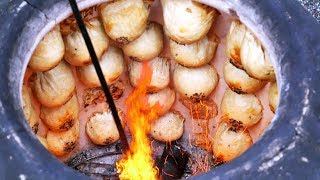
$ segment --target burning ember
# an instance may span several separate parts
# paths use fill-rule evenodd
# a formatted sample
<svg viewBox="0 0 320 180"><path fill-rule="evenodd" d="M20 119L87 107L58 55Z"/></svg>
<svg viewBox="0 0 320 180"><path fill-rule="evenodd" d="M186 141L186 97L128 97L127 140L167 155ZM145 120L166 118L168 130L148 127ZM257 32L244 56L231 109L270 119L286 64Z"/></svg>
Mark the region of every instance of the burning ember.
<svg viewBox="0 0 320 180"><path fill-rule="evenodd" d="M150 130L150 123L158 118L157 112L158 106L151 107L149 111L144 111L142 110L146 103L144 97L147 92L147 85L151 82L152 72L150 68L147 63L143 64L142 72L143 72L138 83L138 85L129 96L126 102L129 128L132 135L132 140L130 144L130 150L127 151L124 156L117 164L117 168L120 175L119 176L120 179L157 179L158 169L154 167L154 163L151 156L152 152L150 142L147 136Z"/></svg>
<svg viewBox="0 0 320 180"><path fill-rule="evenodd" d="M211 99L207 99L209 100L201 100L198 102L191 103L191 105L184 102L185 106L189 108L190 114L192 118L192 138L189 134L189 141L192 141L192 144L189 145L193 146L194 145L206 150L209 152L212 152L212 145L213 137L210 136L210 132L209 127L210 119L216 116L217 114L217 106L213 100ZM194 174L198 174L204 172L208 172L211 168L211 155L208 153L202 157L202 161L200 161L196 159L196 163L195 163L198 167L196 172L194 172ZM198 127L200 127L200 132L196 132L194 124L198 124Z"/></svg>

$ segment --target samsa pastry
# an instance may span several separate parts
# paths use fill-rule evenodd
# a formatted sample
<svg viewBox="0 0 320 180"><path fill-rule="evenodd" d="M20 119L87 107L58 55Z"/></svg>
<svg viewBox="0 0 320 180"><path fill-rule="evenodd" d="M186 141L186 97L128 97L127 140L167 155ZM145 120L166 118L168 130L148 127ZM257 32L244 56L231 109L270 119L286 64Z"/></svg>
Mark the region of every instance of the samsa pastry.
<svg viewBox="0 0 320 180"><path fill-rule="evenodd" d="M118 1L113 1L102 4L98 7L105 31L111 39L118 43L123 45L135 40L140 37L145 30L147 26L147 20L149 15L149 11L142 0L116 0Z"/></svg>
<svg viewBox="0 0 320 180"><path fill-rule="evenodd" d="M150 133L153 138L159 141L165 142L169 142L177 140L183 135L184 129L184 123L185 119L183 117L179 112L173 111L172 111L159 118L156 122L151 124L151 126Z"/></svg>
<svg viewBox="0 0 320 180"><path fill-rule="evenodd" d="M110 46L106 52L105 52L101 58L100 63L100 67L101 65L102 72L107 83L110 84L115 83L123 72L124 70L124 66L125 66L123 54L121 50L121 49L111 46ZM98 77L93 64L87 66L77 67L77 74L82 83L86 85L88 87L100 87L101 85Z"/></svg>
<svg viewBox="0 0 320 180"><path fill-rule="evenodd" d="M39 118L36 112L32 103L30 94L28 89L26 85L23 85L22 90L22 105L24 114L27 121L27 122L34 133L37 134L39 123Z"/></svg>
<svg viewBox="0 0 320 180"><path fill-rule="evenodd" d="M60 30L60 25L56 25L52 30L47 33L39 43L34 51L32 56L28 65L33 71L47 71L55 67L63 58L65 51L65 47Z"/></svg>
<svg viewBox="0 0 320 180"><path fill-rule="evenodd" d="M150 83L148 85L148 91L151 92L156 92L167 87L170 81L170 62L168 59L164 58L157 57L152 60L146 62L130 61L129 66L129 79L132 86L135 87L137 86L141 77L146 72L142 72L143 68L143 64L146 63L151 69L152 74Z"/></svg>
<svg viewBox="0 0 320 180"><path fill-rule="evenodd" d="M240 125L244 127L249 127L257 123L262 119L263 113L263 107L260 101L255 95L251 94L238 94L229 89L227 89L225 93L221 102L221 109L223 117L223 119L232 125ZM240 124L235 124L235 123L239 123Z"/></svg>
<svg viewBox="0 0 320 180"><path fill-rule="evenodd" d="M195 101L199 101L199 100L207 98L215 88L217 86L218 82L218 75L216 70L210 65L206 65L196 68L189 68L179 65L174 69L173 79L174 85L177 92L184 98L188 98Z"/></svg>
<svg viewBox="0 0 320 180"><path fill-rule="evenodd" d="M243 70L236 67L232 64L231 64L229 60L226 60L224 64L223 73L225 82L229 87L232 90L240 94L247 93L254 93L258 91L263 88L266 84L267 83L266 81L262 81L251 77Z"/></svg>
<svg viewBox="0 0 320 180"><path fill-rule="evenodd" d="M46 139L47 140L48 150L53 154L56 156L62 156L67 154L71 152L76 146L79 140L79 121L75 121L77 122L73 125L73 127L66 131L60 132L48 131Z"/></svg>
<svg viewBox="0 0 320 180"><path fill-rule="evenodd" d="M215 19L218 15L218 11L211 7L189 0L161 0L162 7L163 11L164 25L165 33L173 40L180 44L190 44L200 40L205 37L213 23Z"/></svg>
<svg viewBox="0 0 320 180"><path fill-rule="evenodd" d="M147 111L151 109L156 109L158 115L162 115L168 112L173 105L175 101L175 94L174 90L173 90L168 87L164 89L154 93L147 94L145 98L146 100L146 104L147 105L143 106L143 110Z"/></svg>
<svg viewBox="0 0 320 180"><path fill-rule="evenodd" d="M204 38L196 42L191 44L183 45L179 44L172 40L170 40L170 50L172 55L175 60L175 61L184 66L189 67L198 67L209 63L213 58L215 54L217 46L218 46L218 39L213 40L209 40L207 36L204 37Z"/></svg>
<svg viewBox="0 0 320 180"><path fill-rule="evenodd" d="M269 99L269 105L271 110L275 113L276 109L277 110L279 98L277 83L276 81L270 84L268 95Z"/></svg>
<svg viewBox="0 0 320 180"><path fill-rule="evenodd" d="M75 28L77 29L73 31L64 37L64 41L66 49L66 51L64 57L67 62L74 66L83 66L91 64L91 57L79 28ZM107 36L105 32L104 31L103 27L99 20L95 18L96 19L92 19L86 23L86 27L96 54L98 58L99 59L107 49L109 45L109 41Z"/></svg>
<svg viewBox="0 0 320 180"><path fill-rule="evenodd" d="M57 107L49 108L50 107L41 106L40 111L40 116L41 120L45 123L48 128L53 131L65 131L71 128L78 119L79 115L79 105L78 100L76 94L74 94L70 100L65 104L61 106Z"/></svg>
<svg viewBox="0 0 320 180"><path fill-rule="evenodd" d="M159 24L155 22L150 22L147 27L143 34L137 39L123 46L123 49L124 53L132 59L138 61L146 61L151 60L158 56L161 52L163 48L163 35L162 26Z"/></svg>
<svg viewBox="0 0 320 180"><path fill-rule="evenodd" d="M106 110L102 112L97 112L92 115L89 119L86 124L86 132L88 136L93 143L97 145L108 145L113 143L119 140L120 136L115 122L112 114L110 110ZM119 112L119 116L122 122L123 127L125 124L124 119L124 115L120 109Z"/></svg>
<svg viewBox="0 0 320 180"><path fill-rule="evenodd" d="M59 65L49 71L45 72L38 72L33 75L33 81L31 84L32 89L35 96L41 104L47 107L55 107L60 106L64 104L70 100L76 88L76 85L71 68L65 61L60 61Z"/></svg>
<svg viewBox="0 0 320 180"><path fill-rule="evenodd" d="M249 132L246 130L242 129L238 131L233 131L226 123L222 122L219 126L213 138L213 153L214 157L224 162L228 162L234 159L239 156L249 148L253 143L252 139L250 136Z"/></svg>

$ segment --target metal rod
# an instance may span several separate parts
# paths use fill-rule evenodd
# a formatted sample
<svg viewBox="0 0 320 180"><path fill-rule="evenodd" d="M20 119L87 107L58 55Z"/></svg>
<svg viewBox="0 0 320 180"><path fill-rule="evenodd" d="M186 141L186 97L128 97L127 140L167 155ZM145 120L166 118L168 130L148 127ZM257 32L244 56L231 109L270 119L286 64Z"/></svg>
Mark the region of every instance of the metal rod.
<svg viewBox="0 0 320 180"><path fill-rule="evenodd" d="M69 0L69 2L76 20L85 42L91 57L91 59L97 74L103 90L110 108L116 124L117 128L119 132L121 144L122 151L124 152L129 149L128 142L123 128L121 124L121 121L118 114L117 109L114 102L111 94L105 79L102 72L98 59L88 33L79 11L77 4L75 0Z"/></svg>

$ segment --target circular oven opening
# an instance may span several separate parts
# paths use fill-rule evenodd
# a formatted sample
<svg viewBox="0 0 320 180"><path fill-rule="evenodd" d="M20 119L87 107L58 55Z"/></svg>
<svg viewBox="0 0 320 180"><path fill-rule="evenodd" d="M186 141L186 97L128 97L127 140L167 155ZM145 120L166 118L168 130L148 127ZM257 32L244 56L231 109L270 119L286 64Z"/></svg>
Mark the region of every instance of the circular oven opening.
<svg viewBox="0 0 320 180"><path fill-rule="evenodd" d="M89 5L83 5L82 14L88 29L92 28L97 38L92 40L98 44L96 52L100 58L101 66L104 59L113 64L106 63L105 68L113 73L108 75L116 104L127 123L126 131L129 135L130 123L130 118L126 117L130 111L127 107L128 99L136 90L143 86L138 82L143 82L141 74L148 74L148 67L152 71L160 71L159 79L165 81L152 87L148 86L138 95L159 99L160 108L148 107L146 111L151 111L156 108L157 118L168 124L158 124L151 122L151 131L146 132L151 138L151 148L160 158L165 145L169 146L176 141L189 153L189 174L184 172L185 177L208 171L220 164L231 161L239 156L255 142L259 139L267 128L273 117L272 111L269 107L269 88L272 95L277 94L276 83L268 82L276 79L272 76L273 70L263 74L264 68L257 70L250 67L260 67L255 59L264 60L266 67L270 69L269 55L265 51L264 47L251 30L235 17L201 4L192 3L184 9L187 13L197 13L198 9L206 11L212 18L210 26L204 33L194 40L186 40L175 36L175 32L169 32L170 27L164 30L164 10L158 0L149 4L143 4L143 8L150 12L148 19L137 37L127 38L113 34L103 17L103 10L112 14L114 9L107 11L108 6L118 5L114 2L89 8ZM116 130L111 128L112 122L103 94L96 81L90 63L87 58L81 58L86 50L77 28L75 22L69 17L53 28L48 26L47 39L54 38L56 42L55 54L43 53L43 49L50 51L54 50L44 46L39 52L40 62L43 55L57 56L61 54L54 63L29 63L25 74L23 87L24 107L29 108L29 114L25 112L26 118L42 143L62 161L68 161L83 151L103 146L116 147L118 138ZM146 55L148 38L155 38L163 43L156 45L152 41L149 46L155 46L155 52ZM252 61L244 62L237 60L236 55L247 58ZM81 166L84 162L75 167L82 172L88 166ZM228 40L230 47L230 51L225 48ZM103 133L103 129L109 129L110 133ZM162 1L163 5L169 4L173 2ZM44 42L43 36L39 36L39 41ZM240 42L241 48L233 45ZM101 129L101 120L106 126ZM183 126L184 128L177 127L173 130L173 126ZM29 57L34 58L36 51ZM142 50L138 40L142 41ZM40 49L37 42L34 47ZM194 62L195 58L199 58L199 62ZM108 65L116 67L110 70ZM196 85L204 79L204 83ZM145 36L146 40L138 37ZM138 98L133 102L142 100ZM275 109L274 102L271 107ZM123 156L117 155L118 159ZM229 81L228 86L225 81Z"/></svg>

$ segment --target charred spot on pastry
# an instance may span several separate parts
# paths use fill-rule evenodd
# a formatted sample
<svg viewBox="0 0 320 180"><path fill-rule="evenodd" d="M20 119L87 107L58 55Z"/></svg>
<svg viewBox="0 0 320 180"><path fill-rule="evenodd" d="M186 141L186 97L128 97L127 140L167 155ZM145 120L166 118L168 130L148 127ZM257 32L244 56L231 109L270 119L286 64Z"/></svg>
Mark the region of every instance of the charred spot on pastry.
<svg viewBox="0 0 320 180"><path fill-rule="evenodd" d="M92 63L90 59L84 62L83 63L84 66L90 65Z"/></svg>
<svg viewBox="0 0 320 180"><path fill-rule="evenodd" d="M37 73L33 73L29 78L28 83L29 81L30 86L32 87L34 83L37 79L38 78Z"/></svg>
<svg viewBox="0 0 320 180"><path fill-rule="evenodd" d="M36 135L39 129L39 123L38 122L32 127L32 130Z"/></svg>
<svg viewBox="0 0 320 180"><path fill-rule="evenodd" d="M143 0L144 4L147 10L148 9L149 10L151 8L152 4L154 1L155 0Z"/></svg>
<svg viewBox="0 0 320 180"><path fill-rule="evenodd" d="M120 38L116 38L116 42L117 42L122 45L128 44L129 42L128 38L126 37L118 37Z"/></svg>
<svg viewBox="0 0 320 180"><path fill-rule="evenodd" d="M75 148L76 144L76 142L74 141L70 141L72 142L66 142L64 147L64 151L66 152L70 152Z"/></svg>
<svg viewBox="0 0 320 180"><path fill-rule="evenodd" d="M84 91L83 100L84 106L85 108L90 105L95 104L101 103L106 101L106 100L105 96L101 87L97 87L99 88L89 88Z"/></svg>
<svg viewBox="0 0 320 180"><path fill-rule="evenodd" d="M229 130L234 131L232 132L237 132L243 128L243 123L240 121L235 120L233 119L229 119L229 123L231 126Z"/></svg>
<svg viewBox="0 0 320 180"><path fill-rule="evenodd" d="M230 89L238 94L246 94L242 89L241 87L230 87Z"/></svg>
<svg viewBox="0 0 320 180"><path fill-rule="evenodd" d="M106 98L104 93L101 87L98 87L94 88L89 88L84 91L83 99L83 103L85 108L89 106L90 105L95 105L101 103L106 102ZM124 86L123 82L119 80L119 81L113 84L111 84L109 88L112 96L114 100L120 99L122 97L124 90Z"/></svg>
<svg viewBox="0 0 320 180"><path fill-rule="evenodd" d="M172 110L172 113L176 115L181 119L183 119L184 122L185 120L185 119L181 113L181 112L176 110Z"/></svg>
<svg viewBox="0 0 320 180"><path fill-rule="evenodd" d="M230 63L235 66L235 67L239 69L243 69L243 67L241 63L239 63L240 59L240 58L239 56L239 60L235 60L233 59L238 59L237 56L233 55L232 56L231 54L232 58L230 58Z"/></svg>
<svg viewBox="0 0 320 180"><path fill-rule="evenodd" d="M123 94L124 90L124 86L123 82L119 80L119 81L115 83L110 86L110 90L112 94L113 99L115 99L116 100L121 98Z"/></svg>
<svg viewBox="0 0 320 180"><path fill-rule="evenodd" d="M186 46L186 44L184 43L182 43L170 38L170 40L171 40L180 45Z"/></svg>
<svg viewBox="0 0 320 180"><path fill-rule="evenodd" d="M134 61L139 61L140 59L136 57L130 56L129 58Z"/></svg>
<svg viewBox="0 0 320 180"><path fill-rule="evenodd" d="M66 123L65 122L62 126L61 125L59 129L62 130L66 130L70 129L73 125L74 123L74 119L73 118L69 118Z"/></svg>
<svg viewBox="0 0 320 180"><path fill-rule="evenodd" d="M190 8L186 8L186 12L191 13L192 13L192 10Z"/></svg>
<svg viewBox="0 0 320 180"><path fill-rule="evenodd" d="M195 102L200 102L200 100L204 99L206 96L205 97L204 93L194 93L191 97L190 95L190 99Z"/></svg>
<svg viewBox="0 0 320 180"><path fill-rule="evenodd" d="M275 110L273 106L269 105L270 108L273 113L275 113Z"/></svg>
<svg viewBox="0 0 320 180"><path fill-rule="evenodd" d="M240 57L240 49L237 45L233 48L233 52L231 54L232 59L231 57L231 59L236 61L240 61L241 60Z"/></svg>
<svg viewBox="0 0 320 180"><path fill-rule="evenodd" d="M114 139L111 137L110 137L106 138L106 139L103 143L103 144L108 145L112 143Z"/></svg>

